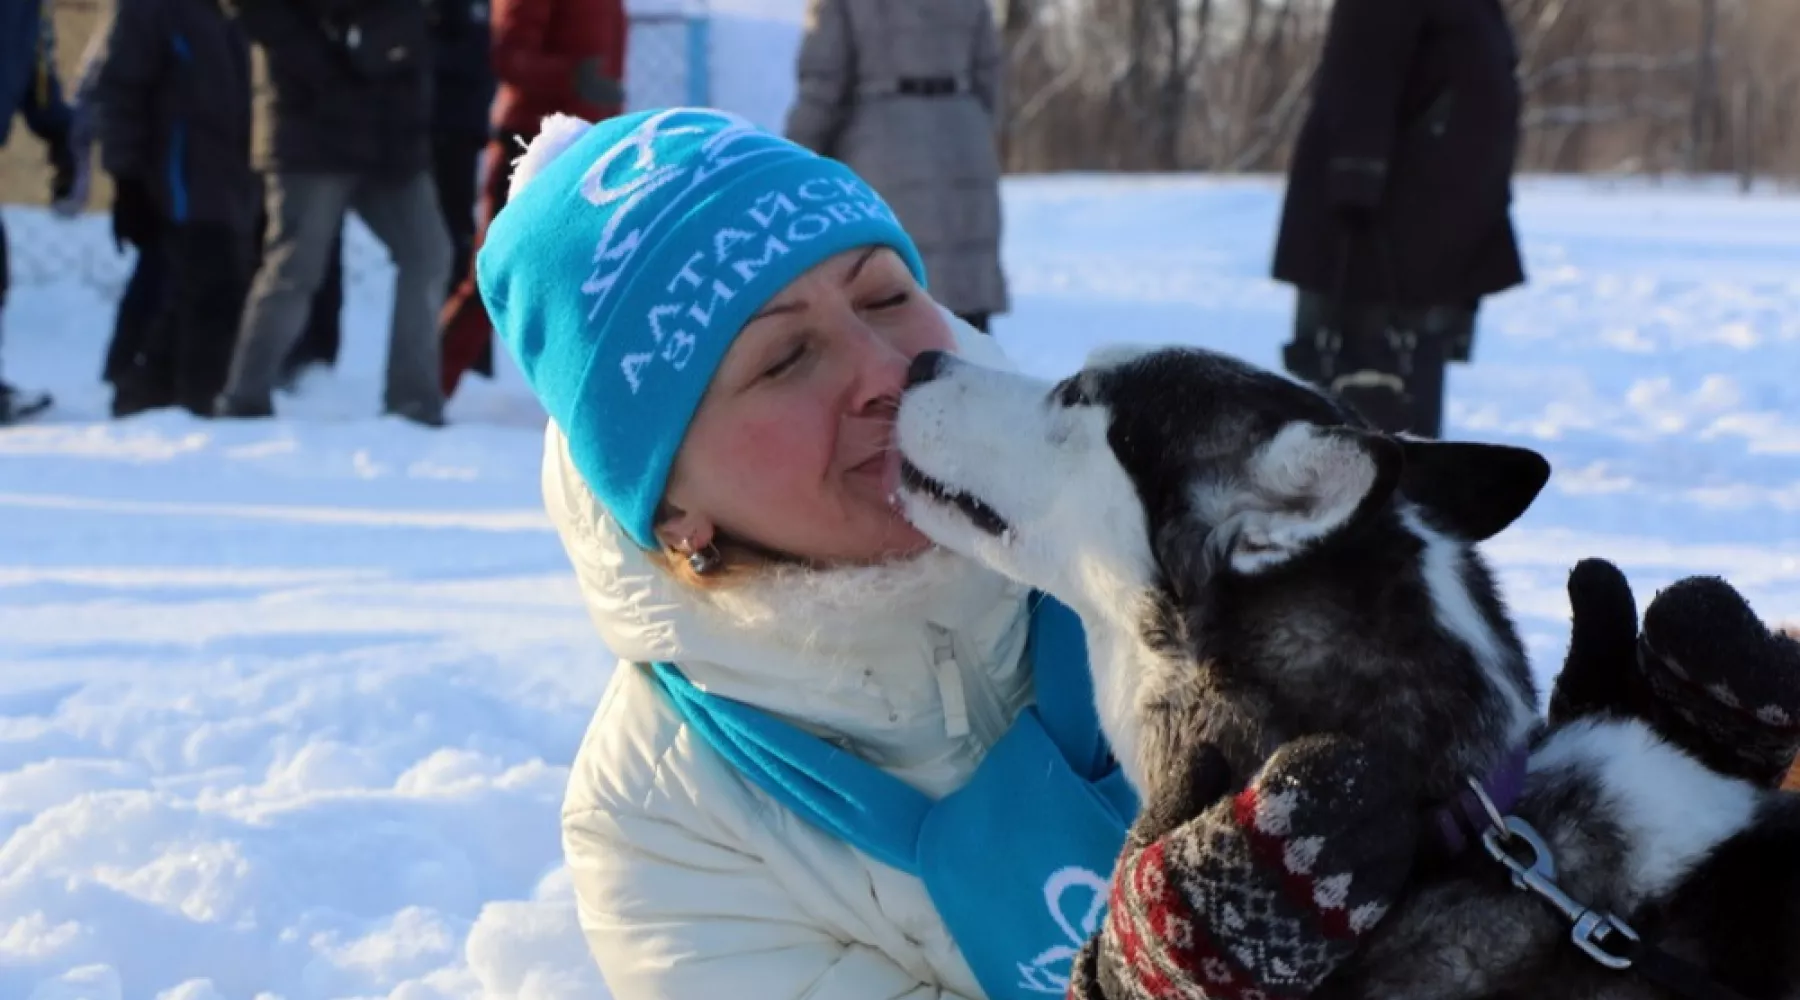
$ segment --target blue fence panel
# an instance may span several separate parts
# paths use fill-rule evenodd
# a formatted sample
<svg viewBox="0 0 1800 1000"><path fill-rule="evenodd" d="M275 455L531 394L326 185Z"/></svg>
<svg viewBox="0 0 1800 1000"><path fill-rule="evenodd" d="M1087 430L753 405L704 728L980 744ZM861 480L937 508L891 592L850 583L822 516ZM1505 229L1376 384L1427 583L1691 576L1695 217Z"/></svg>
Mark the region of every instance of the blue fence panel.
<svg viewBox="0 0 1800 1000"><path fill-rule="evenodd" d="M626 85L628 110L681 105L699 106L710 104L710 24L703 7L686 9L646 10L631 13L627 58Z"/></svg>

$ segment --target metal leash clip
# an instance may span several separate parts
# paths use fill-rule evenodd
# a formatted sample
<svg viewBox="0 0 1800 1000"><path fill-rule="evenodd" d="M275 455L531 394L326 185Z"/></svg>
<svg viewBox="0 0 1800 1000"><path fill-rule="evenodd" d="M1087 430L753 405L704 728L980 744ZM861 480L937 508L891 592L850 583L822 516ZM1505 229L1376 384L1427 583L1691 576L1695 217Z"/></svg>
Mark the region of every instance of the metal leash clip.
<svg viewBox="0 0 1800 1000"><path fill-rule="evenodd" d="M1554 858L1543 836L1526 821L1515 816L1502 815L1477 780L1470 783L1491 824L1482 834L1483 846L1492 857L1511 872L1514 885L1543 899L1572 923L1571 941L1603 967L1618 970L1629 968L1634 962L1628 953L1640 940L1639 935L1626 923L1612 914L1593 910L1571 897L1557 884ZM1523 859L1512 852L1521 843L1529 856ZM1610 951L1609 943L1620 950Z"/></svg>

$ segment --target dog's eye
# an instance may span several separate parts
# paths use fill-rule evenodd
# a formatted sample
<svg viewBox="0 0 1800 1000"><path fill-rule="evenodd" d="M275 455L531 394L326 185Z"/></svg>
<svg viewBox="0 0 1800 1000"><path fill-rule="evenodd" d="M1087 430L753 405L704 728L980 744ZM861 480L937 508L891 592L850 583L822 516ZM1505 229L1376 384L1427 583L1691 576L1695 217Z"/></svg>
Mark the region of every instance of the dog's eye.
<svg viewBox="0 0 1800 1000"><path fill-rule="evenodd" d="M1080 376L1074 376L1056 384L1051 393L1051 400L1064 407L1088 406L1092 401L1088 394L1086 386Z"/></svg>

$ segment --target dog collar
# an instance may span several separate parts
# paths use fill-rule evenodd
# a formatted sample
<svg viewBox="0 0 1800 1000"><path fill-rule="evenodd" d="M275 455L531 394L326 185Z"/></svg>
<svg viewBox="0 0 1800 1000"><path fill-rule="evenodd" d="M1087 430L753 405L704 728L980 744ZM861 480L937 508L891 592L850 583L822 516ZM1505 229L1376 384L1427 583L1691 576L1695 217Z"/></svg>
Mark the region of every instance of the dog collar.
<svg viewBox="0 0 1800 1000"><path fill-rule="evenodd" d="M1487 808L1473 788L1466 788L1430 813L1430 822L1440 846L1448 856L1458 856L1492 824ZM1522 744L1509 753L1496 767L1480 780L1481 789L1496 809L1503 815L1516 804L1523 791L1529 757L1529 746Z"/></svg>

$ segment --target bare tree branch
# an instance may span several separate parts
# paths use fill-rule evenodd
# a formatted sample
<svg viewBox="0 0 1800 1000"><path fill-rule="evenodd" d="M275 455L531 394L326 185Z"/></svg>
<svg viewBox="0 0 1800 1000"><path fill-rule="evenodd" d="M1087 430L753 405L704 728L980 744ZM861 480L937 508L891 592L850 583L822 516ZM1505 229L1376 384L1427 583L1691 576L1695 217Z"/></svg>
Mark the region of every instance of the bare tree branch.
<svg viewBox="0 0 1800 1000"><path fill-rule="evenodd" d="M1334 0L997 0L1004 12L1011 104L1005 132L1010 169L1156 169L1281 170L1308 104L1311 80ZM1526 142L1518 164L1530 170L1677 169L1800 177L1800 15L1797 0L1502 0L1516 29Z"/></svg>

